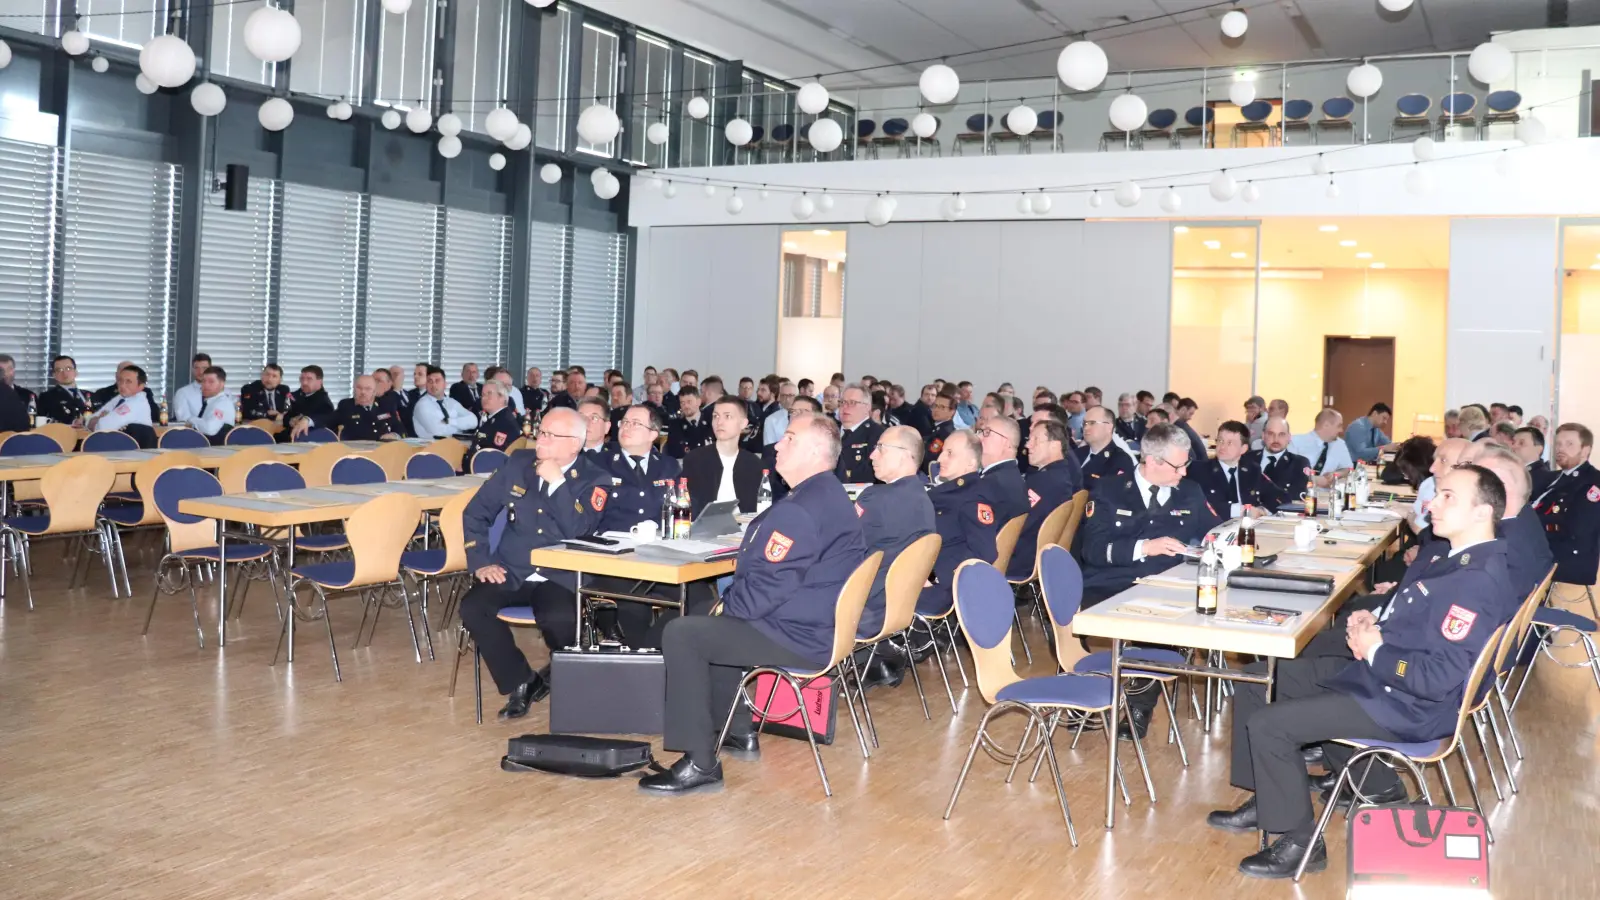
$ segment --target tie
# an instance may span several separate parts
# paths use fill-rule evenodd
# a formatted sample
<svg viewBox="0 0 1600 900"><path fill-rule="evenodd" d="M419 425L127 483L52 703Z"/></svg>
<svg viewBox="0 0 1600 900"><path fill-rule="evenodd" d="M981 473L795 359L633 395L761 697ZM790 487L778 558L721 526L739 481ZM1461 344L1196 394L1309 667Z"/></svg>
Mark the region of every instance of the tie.
<svg viewBox="0 0 1600 900"><path fill-rule="evenodd" d="M1227 476L1228 494L1230 503L1237 502L1241 502L1237 477L1237 467L1227 469Z"/></svg>
<svg viewBox="0 0 1600 900"><path fill-rule="evenodd" d="M1159 509L1161 505L1159 501L1159 497L1160 487L1156 485L1150 485L1148 508L1153 511Z"/></svg>
<svg viewBox="0 0 1600 900"><path fill-rule="evenodd" d="M646 475L645 458L642 456L633 456L631 454L629 458L633 461L634 468L642 476Z"/></svg>
<svg viewBox="0 0 1600 900"><path fill-rule="evenodd" d="M1328 458L1331 442L1324 442L1320 453L1313 468L1314 472L1321 474Z"/></svg>
<svg viewBox="0 0 1600 900"><path fill-rule="evenodd" d="M269 411L276 411L276 405L275 401L276 391L270 389L267 393L267 397L269 406Z"/></svg>
<svg viewBox="0 0 1600 900"><path fill-rule="evenodd" d="M469 385L469 393L473 401L477 402L479 397L477 385Z"/></svg>

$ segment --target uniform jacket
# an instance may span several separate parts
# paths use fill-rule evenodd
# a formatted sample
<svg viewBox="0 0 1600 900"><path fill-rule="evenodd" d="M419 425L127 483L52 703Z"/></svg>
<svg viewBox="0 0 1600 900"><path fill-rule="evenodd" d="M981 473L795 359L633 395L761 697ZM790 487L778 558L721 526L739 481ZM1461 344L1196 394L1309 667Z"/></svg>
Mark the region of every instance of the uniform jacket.
<svg viewBox="0 0 1600 900"><path fill-rule="evenodd" d="M1179 561L1175 556L1160 556L1134 560L1134 548L1138 541L1170 536L1186 543L1195 543L1220 520L1208 504L1200 487L1191 481L1182 481L1171 489L1165 506L1158 509L1147 509L1148 496L1142 493L1131 473L1113 480L1103 479L1092 492L1081 528L1084 586L1115 592L1131 586L1135 579L1166 570Z"/></svg>
<svg viewBox="0 0 1600 900"><path fill-rule="evenodd" d="M1135 466L1133 459L1127 452L1109 443L1102 451L1091 452L1087 444L1073 449L1080 466L1083 487L1093 493L1099 484L1105 481L1131 476Z"/></svg>
<svg viewBox="0 0 1600 900"><path fill-rule="evenodd" d="M1304 492L1306 483L1312 477L1306 472L1310 467L1310 461L1286 448L1269 461L1272 455L1264 448L1246 455L1254 460L1256 465L1277 490L1279 504L1297 502Z"/></svg>
<svg viewBox="0 0 1600 900"><path fill-rule="evenodd" d="M1231 504L1236 502L1275 510L1285 494L1264 476L1254 453L1247 452L1237 460L1236 479L1238 486L1238 498L1230 493L1223 464L1217 459L1204 459L1191 463L1185 480L1194 482L1201 490L1217 515L1225 518L1231 516Z"/></svg>
<svg viewBox="0 0 1600 900"><path fill-rule="evenodd" d="M521 436L522 428L520 420L511 406L507 405L496 413L486 418L474 432L472 446L468 453L487 448L507 452L510 445Z"/></svg>
<svg viewBox="0 0 1600 900"><path fill-rule="evenodd" d="M1125 421L1117 417L1113 422L1115 434L1130 444L1141 442L1147 429L1147 424L1145 418L1137 415L1130 421Z"/></svg>
<svg viewBox="0 0 1600 900"><path fill-rule="evenodd" d="M95 411L90 407L90 393L74 386L70 388L57 384L53 384L36 396L36 412L38 416L47 418L55 422L70 423L86 413Z"/></svg>
<svg viewBox="0 0 1600 900"><path fill-rule="evenodd" d="M559 393L552 394L547 403L546 410L557 408L562 408L577 409L577 400L573 398L569 392L563 391Z"/></svg>
<svg viewBox="0 0 1600 900"><path fill-rule="evenodd" d="M27 405L16 392L0 390L0 431L10 431L15 432L28 431L31 427Z"/></svg>
<svg viewBox="0 0 1600 900"><path fill-rule="evenodd" d="M1543 523L1550 549L1554 554L1557 566L1556 582L1589 585L1595 582L1600 560L1600 472L1588 461L1546 484L1546 489L1537 496L1537 510Z"/></svg>
<svg viewBox="0 0 1600 900"><path fill-rule="evenodd" d="M1558 474L1546 460L1538 459L1526 466L1531 482L1531 497L1539 497Z"/></svg>
<svg viewBox="0 0 1600 900"><path fill-rule="evenodd" d="M448 395L464 408L476 415L481 414L481 384L459 381L449 386Z"/></svg>
<svg viewBox="0 0 1600 900"><path fill-rule="evenodd" d="M1476 657L1493 631L1507 620L1515 604L1507 570L1505 542L1498 539L1468 547L1453 557L1442 543L1417 556L1381 617L1382 642L1371 664L1357 658L1323 685L1354 698L1375 721L1406 742L1428 741L1448 736L1455 728L1465 682Z"/></svg>
<svg viewBox="0 0 1600 900"><path fill-rule="evenodd" d="M954 419L935 424L927 437L922 468L923 474L930 474L930 466L937 462L946 440L957 430Z"/></svg>
<svg viewBox="0 0 1600 900"><path fill-rule="evenodd" d="M1029 504L1026 521L1009 564L1007 576L1013 579L1024 579L1032 573L1036 555L1040 528L1046 518L1062 504L1068 502L1080 487L1080 477L1075 458L1069 457L1030 471L1026 477L1026 497Z"/></svg>
<svg viewBox="0 0 1600 900"><path fill-rule="evenodd" d="M773 640L820 665L832 657L836 608L840 589L867 555L861 522L840 481L827 471L804 480L750 523L740 550L734 579L723 597L723 614L746 620Z"/></svg>
<svg viewBox="0 0 1600 900"><path fill-rule="evenodd" d="M354 398L345 398L338 404L332 424L341 440L377 440L388 434L403 434L400 421L394 412L386 411L383 404L376 402L369 406L359 405Z"/></svg>
<svg viewBox="0 0 1600 900"><path fill-rule="evenodd" d="M288 408L291 391L287 385L281 383L270 390L265 387L259 379L245 385L240 392L240 408L246 421L268 418L271 411L283 412Z"/></svg>
<svg viewBox="0 0 1600 900"><path fill-rule="evenodd" d="M618 449L608 457L605 467L611 481L610 496L600 527L600 531L626 531L642 521L660 521L664 498L669 488L676 484L681 474L680 462L653 449L645 459L646 471L642 477L627 452ZM691 488L691 502L695 498Z"/></svg>
<svg viewBox="0 0 1600 900"><path fill-rule="evenodd" d="M881 424L868 419L857 425L854 430L844 430L842 437L842 448L834 475L843 483L871 483L876 481L869 456L885 429Z"/></svg>
<svg viewBox="0 0 1600 900"><path fill-rule="evenodd" d="M1207 458L1207 446L1204 439L1188 422L1174 422L1175 426L1184 431L1191 441L1189 456L1191 463Z"/></svg>
<svg viewBox="0 0 1600 900"><path fill-rule="evenodd" d="M934 567L932 584L923 588L917 607L923 614L938 614L948 609L952 601L952 588L955 569L970 558L993 562L996 556L996 539L1004 521L998 511L1001 483L994 479L985 479L974 473L943 482L928 489L927 496L934 506L936 528L943 541Z"/></svg>
<svg viewBox="0 0 1600 900"><path fill-rule="evenodd" d="M996 514L998 524L1002 527L1013 518L1027 515L1031 508L1027 492L1027 483L1017 463L1013 460L1003 460L982 472L980 477L985 480L995 482Z"/></svg>
<svg viewBox="0 0 1600 900"><path fill-rule="evenodd" d="M715 500L723 475L722 459L714 443L689 452L682 461L682 478L687 480L693 513L696 517L704 507ZM755 512L762 471L761 457L740 449L735 457L733 479L735 493L741 512L751 513Z"/></svg>
<svg viewBox="0 0 1600 900"><path fill-rule="evenodd" d="M521 582L536 573L572 591L576 583L572 571L534 568L530 560L531 550L556 544L562 539L596 533L609 499L610 474L580 456L566 471L562 484L549 496L539 487L534 450L518 451L484 483L464 510L463 519L468 572L494 563L506 568L508 581ZM497 545L491 550L489 535L492 524L504 513L506 525Z"/></svg>
<svg viewBox="0 0 1600 900"><path fill-rule="evenodd" d="M672 419L668 424L666 450L668 455L681 460L691 451L715 442L714 435L709 417L703 408L693 422L681 417Z"/></svg>
<svg viewBox="0 0 1600 900"><path fill-rule="evenodd" d="M283 420L286 425L299 417L304 416L311 420L313 427L332 427L335 415L335 406L324 389L319 389L309 395L300 390L291 391L289 409Z"/></svg>
<svg viewBox="0 0 1600 900"><path fill-rule="evenodd" d="M521 389L526 411L531 415L541 415L548 405L550 400L550 394L548 390L543 388L534 388L525 384Z"/></svg>
<svg viewBox="0 0 1600 900"><path fill-rule="evenodd" d="M858 628L858 636L865 637L875 636L882 627L886 611L885 580L891 564L913 541L936 531L936 512L920 479L914 476L907 476L896 481L870 486L857 497L856 504L866 542L866 553L883 550L884 558L876 577Z"/></svg>

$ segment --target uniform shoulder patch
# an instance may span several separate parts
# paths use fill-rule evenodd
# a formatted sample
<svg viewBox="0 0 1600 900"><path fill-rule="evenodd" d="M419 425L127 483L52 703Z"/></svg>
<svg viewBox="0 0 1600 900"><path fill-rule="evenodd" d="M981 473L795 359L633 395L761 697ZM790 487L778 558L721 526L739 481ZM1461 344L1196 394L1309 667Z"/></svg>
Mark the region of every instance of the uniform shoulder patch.
<svg viewBox="0 0 1600 900"><path fill-rule="evenodd" d="M495 434L494 443L496 447L504 445L507 435L502 432Z"/></svg>
<svg viewBox="0 0 1600 900"><path fill-rule="evenodd" d="M590 504L596 512L603 511L605 507L608 494L605 488L597 486L593 489L590 499Z"/></svg>
<svg viewBox="0 0 1600 900"><path fill-rule="evenodd" d="M858 501L853 504L858 517L864 517L864 509Z"/></svg>
<svg viewBox="0 0 1600 900"><path fill-rule="evenodd" d="M1477 614L1458 605L1452 605L1448 611L1441 625L1441 632L1446 639L1455 642L1463 641L1469 634L1475 621Z"/></svg>
<svg viewBox="0 0 1600 900"><path fill-rule="evenodd" d="M1600 486L1591 486L1588 490L1586 494L1587 499L1592 502L1600 502Z"/></svg>
<svg viewBox="0 0 1600 900"><path fill-rule="evenodd" d="M1030 505L1030 508L1037 505L1040 502L1041 498L1038 493L1031 489L1027 492Z"/></svg>
<svg viewBox="0 0 1600 900"><path fill-rule="evenodd" d="M1094 514L1095 504L1093 500L1089 500L1086 505L1085 512L1085 518L1092 518Z"/></svg>
<svg viewBox="0 0 1600 900"><path fill-rule="evenodd" d="M794 540L775 530L769 538L764 550L764 556L770 562L776 563L784 560L793 545Z"/></svg>
<svg viewBox="0 0 1600 900"><path fill-rule="evenodd" d="M988 504L980 502L976 504L977 510L977 517L980 523L987 525L994 523L994 513L992 507Z"/></svg>
<svg viewBox="0 0 1600 900"><path fill-rule="evenodd" d="M943 446L943 440L939 438L934 438L928 445L927 451L929 455L937 455L942 452Z"/></svg>
<svg viewBox="0 0 1600 900"><path fill-rule="evenodd" d="M1395 669L1395 676L1404 678L1408 665L1407 661L1403 660L1399 660L1396 664Z"/></svg>

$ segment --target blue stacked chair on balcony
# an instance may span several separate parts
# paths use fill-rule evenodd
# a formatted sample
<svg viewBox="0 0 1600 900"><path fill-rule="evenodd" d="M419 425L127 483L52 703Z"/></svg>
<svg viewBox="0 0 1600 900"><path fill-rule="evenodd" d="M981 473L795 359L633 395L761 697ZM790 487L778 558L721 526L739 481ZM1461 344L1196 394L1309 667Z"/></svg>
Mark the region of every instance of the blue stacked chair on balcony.
<svg viewBox="0 0 1600 900"><path fill-rule="evenodd" d="M1396 103L1397 114L1391 123L1389 138L1392 142L1397 130L1406 128L1421 129L1426 133L1432 129L1430 114L1432 99L1423 94L1408 94L1400 98Z"/></svg>
<svg viewBox="0 0 1600 900"><path fill-rule="evenodd" d="M1347 97L1335 97L1324 101L1322 105L1322 118L1316 123L1313 138L1314 142L1320 143L1323 132L1330 130L1345 130L1351 134L1351 143L1355 142L1354 127L1351 117L1355 109L1355 102Z"/></svg>
<svg viewBox="0 0 1600 900"><path fill-rule="evenodd" d="M905 139L910 127L907 119L899 117L894 117L884 121L882 125L882 134L872 139L872 157L877 159L879 149L886 146L898 147L898 156L907 156Z"/></svg>
<svg viewBox="0 0 1600 900"><path fill-rule="evenodd" d="M1445 96L1441 102L1441 112L1437 120L1438 135L1442 140L1445 136L1449 127L1477 128L1477 117L1476 113L1477 97L1471 93L1457 92Z"/></svg>
<svg viewBox="0 0 1600 900"><path fill-rule="evenodd" d="M990 150L988 145L989 129L994 125L994 117L988 114L978 113L968 117L965 122L966 130L956 135L952 150L953 155L963 155L963 145L970 143L977 143L983 146L983 151L986 155Z"/></svg>
<svg viewBox="0 0 1600 900"><path fill-rule="evenodd" d="M870 155L873 151L873 137L879 124L873 119L863 118L857 120L857 137L856 142L858 155L863 149Z"/></svg>
<svg viewBox="0 0 1600 900"><path fill-rule="evenodd" d="M1240 113L1245 120L1234 125L1231 133L1230 146L1238 146L1248 134L1259 133L1264 135L1266 144L1270 146L1273 142L1273 126L1267 121L1273 111L1273 104L1266 100L1256 100L1240 108Z"/></svg>
<svg viewBox="0 0 1600 900"><path fill-rule="evenodd" d="M1520 108L1522 97L1518 92L1511 90L1492 91L1485 99L1486 111L1482 117L1479 127L1479 139L1484 139L1485 133L1492 124L1510 124L1514 126L1521 121Z"/></svg>
<svg viewBox="0 0 1600 900"><path fill-rule="evenodd" d="M1309 139L1312 132L1310 117L1315 108L1313 102L1303 99L1285 101L1282 110L1282 119L1279 126L1280 141L1287 146L1289 131L1304 131Z"/></svg>
<svg viewBox="0 0 1600 900"><path fill-rule="evenodd" d="M1185 125L1176 129L1171 137L1174 148L1180 148L1184 138L1198 138L1202 149L1210 144L1214 122L1214 112L1210 107L1196 106L1186 111L1183 117Z"/></svg>
<svg viewBox="0 0 1600 900"><path fill-rule="evenodd" d="M1145 141L1158 140L1165 140L1174 150L1179 146L1173 130L1179 117L1174 109L1162 108L1150 112L1147 121L1146 126L1139 134L1141 147Z"/></svg>

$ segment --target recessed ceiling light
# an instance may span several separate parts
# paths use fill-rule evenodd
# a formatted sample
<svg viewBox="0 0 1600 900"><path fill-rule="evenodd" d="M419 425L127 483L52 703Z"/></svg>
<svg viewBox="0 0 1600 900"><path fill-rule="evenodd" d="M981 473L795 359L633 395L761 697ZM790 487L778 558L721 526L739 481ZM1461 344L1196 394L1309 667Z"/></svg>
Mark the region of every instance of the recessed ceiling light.
<svg viewBox="0 0 1600 900"><path fill-rule="evenodd" d="M1339 231L1339 226L1335 224L1327 224L1319 226L1319 231L1326 233L1333 233Z"/></svg>
<svg viewBox="0 0 1600 900"><path fill-rule="evenodd" d="M1371 268L1376 269L1382 269L1386 268L1385 263L1379 262L1371 263Z"/></svg>
<svg viewBox="0 0 1600 900"><path fill-rule="evenodd" d="M1221 248L1221 242L1217 240L1209 240L1204 241L1204 245L1207 249L1216 250Z"/></svg>
<svg viewBox="0 0 1600 900"><path fill-rule="evenodd" d="M1371 259L1373 255L1371 252L1362 251L1355 254L1356 259Z"/></svg>
<svg viewBox="0 0 1600 900"><path fill-rule="evenodd" d="M1346 239L1339 241L1339 245L1343 247L1353 247L1357 245L1357 240Z"/></svg>
<svg viewBox="0 0 1600 900"><path fill-rule="evenodd" d="M815 229L812 233L818 236L830 236L832 232L827 229Z"/></svg>
<svg viewBox="0 0 1600 900"><path fill-rule="evenodd" d="M783 249L790 251L794 251L798 249L798 243L791 241L785 241L783 244Z"/></svg>
<svg viewBox="0 0 1600 900"><path fill-rule="evenodd" d="M1189 232L1189 227L1180 225L1179 226L1175 226L1173 230L1175 234L1185 234Z"/></svg>
<svg viewBox="0 0 1600 900"><path fill-rule="evenodd" d="M1237 259L1243 259L1247 257L1247 253L1240 251L1235 251L1230 254L1232 258Z"/></svg>

